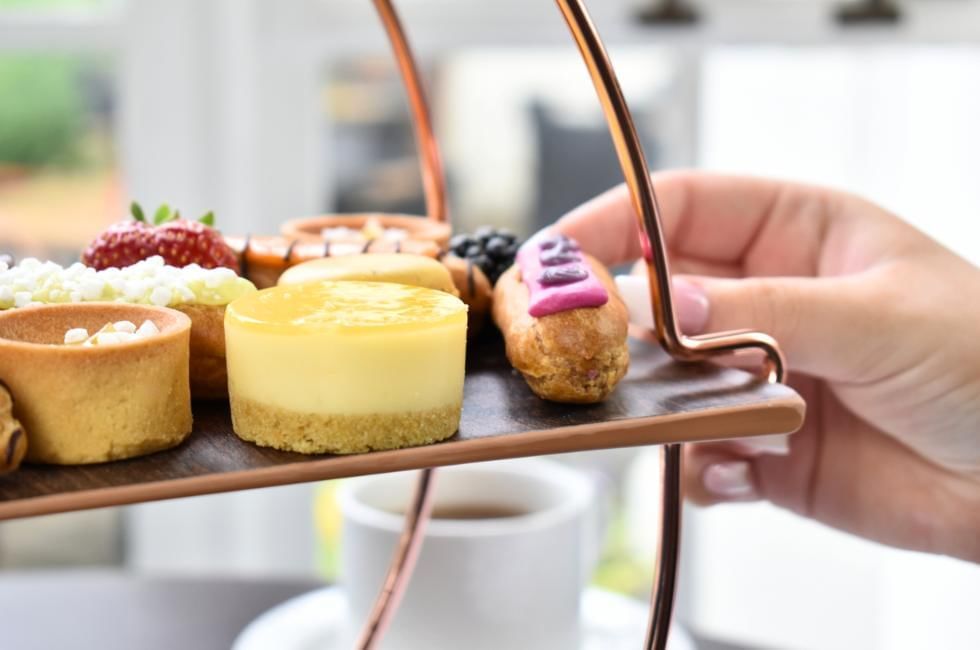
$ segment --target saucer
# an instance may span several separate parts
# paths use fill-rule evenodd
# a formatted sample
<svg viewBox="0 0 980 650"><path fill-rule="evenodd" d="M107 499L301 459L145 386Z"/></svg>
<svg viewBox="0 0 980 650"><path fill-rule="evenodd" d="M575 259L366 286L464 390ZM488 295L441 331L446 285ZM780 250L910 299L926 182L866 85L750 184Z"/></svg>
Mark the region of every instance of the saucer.
<svg viewBox="0 0 980 650"><path fill-rule="evenodd" d="M346 628L347 616L346 596L340 587L328 587L293 598L269 610L247 625L235 641L232 650L347 650L350 643ZM585 591L582 598L582 612L583 638L581 650L634 650L642 645L645 632L648 612L645 604L604 590L590 588ZM673 625L667 650L696 650L693 641L679 626Z"/></svg>

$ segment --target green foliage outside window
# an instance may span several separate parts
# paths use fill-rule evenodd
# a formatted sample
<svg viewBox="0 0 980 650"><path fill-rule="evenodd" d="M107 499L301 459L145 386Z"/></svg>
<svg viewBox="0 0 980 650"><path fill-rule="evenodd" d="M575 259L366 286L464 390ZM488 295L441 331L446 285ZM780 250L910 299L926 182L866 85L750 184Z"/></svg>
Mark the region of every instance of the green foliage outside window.
<svg viewBox="0 0 980 650"><path fill-rule="evenodd" d="M69 166L79 162L79 140L86 127L87 112L78 74L78 64L68 59L32 56L0 56L0 163L28 166Z"/></svg>

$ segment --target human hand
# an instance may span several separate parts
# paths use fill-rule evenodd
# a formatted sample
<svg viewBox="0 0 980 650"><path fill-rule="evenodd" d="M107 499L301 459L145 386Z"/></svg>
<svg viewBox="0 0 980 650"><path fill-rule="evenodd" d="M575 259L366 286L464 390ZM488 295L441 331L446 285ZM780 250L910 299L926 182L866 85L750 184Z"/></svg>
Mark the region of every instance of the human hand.
<svg viewBox="0 0 980 650"><path fill-rule="evenodd" d="M805 398L809 410L803 428L790 438L788 454L764 454L736 441L686 445L684 482L687 496L699 504L763 499L838 528L894 546L945 554L980 562L980 270L878 206L846 193L791 183L686 172L653 175L674 279L675 307L681 329L687 335L750 328L773 334L787 356L792 386ZM556 229L577 239L584 249L610 266L638 259L640 253L635 216L626 187L620 186L572 211L558 222Z"/></svg>

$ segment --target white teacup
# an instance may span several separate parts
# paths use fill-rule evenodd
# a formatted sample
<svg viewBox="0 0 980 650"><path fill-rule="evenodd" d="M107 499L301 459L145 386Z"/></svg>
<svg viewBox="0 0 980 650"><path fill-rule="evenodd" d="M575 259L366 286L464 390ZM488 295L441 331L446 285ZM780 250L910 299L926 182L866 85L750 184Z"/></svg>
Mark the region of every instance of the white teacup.
<svg viewBox="0 0 980 650"><path fill-rule="evenodd" d="M599 552L600 525L593 482L584 474L551 461L534 459L477 464L440 469L436 477L433 518L429 523L415 573L381 647L393 650L412 650L534 648L538 650L566 650L580 646L579 601ZM344 521L341 557L341 580L348 594L352 635L365 620L380 589L402 527L403 513L411 496L416 473L408 472L349 480L341 489L339 497Z"/></svg>

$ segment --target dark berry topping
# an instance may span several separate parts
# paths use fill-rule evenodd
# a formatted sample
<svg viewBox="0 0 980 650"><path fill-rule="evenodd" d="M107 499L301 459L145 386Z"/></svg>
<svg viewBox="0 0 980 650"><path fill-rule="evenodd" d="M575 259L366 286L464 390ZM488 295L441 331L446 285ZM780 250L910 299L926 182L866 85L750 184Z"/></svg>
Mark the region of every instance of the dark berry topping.
<svg viewBox="0 0 980 650"><path fill-rule="evenodd" d="M514 262L520 243L514 233L503 229L499 230L489 226L482 226L472 234L458 234L452 237L449 242L449 252L470 262L481 269L491 282L495 284L500 275L510 267Z"/></svg>
<svg viewBox="0 0 980 650"><path fill-rule="evenodd" d="M471 235L465 234L459 234L452 237L449 241L449 249L455 252L466 251L470 245L477 244L477 242Z"/></svg>
<svg viewBox="0 0 980 650"><path fill-rule="evenodd" d="M496 235L496 229L490 226L481 226L475 231L474 236L481 244L484 244Z"/></svg>
<svg viewBox="0 0 980 650"><path fill-rule="evenodd" d="M511 243L499 236L495 236L488 240L488 241L484 248L487 254L496 259L505 257L510 247Z"/></svg>
<svg viewBox="0 0 980 650"><path fill-rule="evenodd" d="M477 266L481 267L481 270L492 269L494 264L492 259L488 256L484 254L479 254L468 258Z"/></svg>
<svg viewBox="0 0 980 650"><path fill-rule="evenodd" d="M581 281L588 277L587 271L580 265L573 266L551 267L543 270L538 279L542 285L547 286L563 285Z"/></svg>

